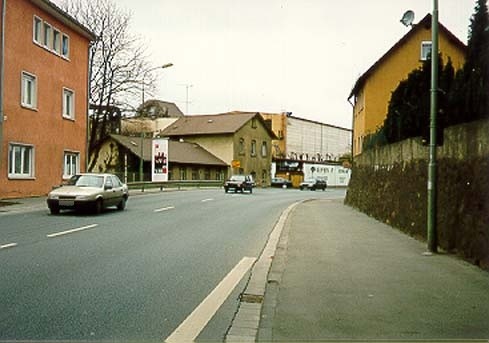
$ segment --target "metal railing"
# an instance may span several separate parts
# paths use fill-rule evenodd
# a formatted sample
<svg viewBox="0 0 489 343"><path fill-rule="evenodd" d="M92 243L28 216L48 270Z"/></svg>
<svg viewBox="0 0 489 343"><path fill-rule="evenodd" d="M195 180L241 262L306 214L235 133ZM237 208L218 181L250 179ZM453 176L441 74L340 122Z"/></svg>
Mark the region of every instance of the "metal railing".
<svg viewBox="0 0 489 343"><path fill-rule="evenodd" d="M183 188L221 188L223 185L223 181L219 180L171 180L173 181L157 182L152 182L148 181L142 182L131 182L127 183L129 189L138 190L144 191L150 189L158 189L158 187L161 192L165 189L177 189L179 190Z"/></svg>

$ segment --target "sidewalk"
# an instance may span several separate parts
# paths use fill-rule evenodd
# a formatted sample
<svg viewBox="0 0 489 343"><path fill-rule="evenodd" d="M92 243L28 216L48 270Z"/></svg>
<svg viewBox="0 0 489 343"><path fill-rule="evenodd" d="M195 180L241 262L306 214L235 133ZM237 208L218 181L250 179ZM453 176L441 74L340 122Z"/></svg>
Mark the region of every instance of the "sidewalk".
<svg viewBox="0 0 489 343"><path fill-rule="evenodd" d="M453 256L441 254L423 257L427 245L346 206L339 200L317 200L303 203L295 208L287 220L269 273L258 334L258 341L281 341L356 340L373 340L489 339L489 274Z"/></svg>

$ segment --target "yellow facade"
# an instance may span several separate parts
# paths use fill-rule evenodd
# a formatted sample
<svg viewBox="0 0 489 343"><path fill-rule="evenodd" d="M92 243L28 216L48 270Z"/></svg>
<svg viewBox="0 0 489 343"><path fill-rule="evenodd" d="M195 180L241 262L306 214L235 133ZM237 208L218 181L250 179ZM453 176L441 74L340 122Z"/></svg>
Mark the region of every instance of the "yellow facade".
<svg viewBox="0 0 489 343"><path fill-rule="evenodd" d="M353 130L354 141L352 154L357 155L362 152L362 145L366 136L375 132L382 126L386 117L391 94L397 87L402 80L406 79L409 73L422 66L421 53L422 42L431 42L431 30L429 26L420 23L387 53L363 76L361 87L354 89L354 107ZM450 56L455 71L463 67L465 59L465 50L463 44L444 28L440 27L439 38L439 50L442 55L444 65Z"/></svg>

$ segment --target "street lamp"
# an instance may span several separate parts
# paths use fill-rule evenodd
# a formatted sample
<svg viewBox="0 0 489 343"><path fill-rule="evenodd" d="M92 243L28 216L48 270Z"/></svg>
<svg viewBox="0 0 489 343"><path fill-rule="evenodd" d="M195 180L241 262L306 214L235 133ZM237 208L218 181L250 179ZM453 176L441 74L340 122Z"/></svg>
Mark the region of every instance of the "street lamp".
<svg viewBox="0 0 489 343"><path fill-rule="evenodd" d="M142 103L140 109L140 121L142 118L142 113L145 101L145 78L148 73L155 70L168 68L173 66L173 63L167 63L162 65L151 68L145 71L143 75L142 82ZM144 161L143 157L144 149L144 133L141 125L141 130L140 134L141 140L140 145L140 150L139 173L139 180L143 182L143 167Z"/></svg>

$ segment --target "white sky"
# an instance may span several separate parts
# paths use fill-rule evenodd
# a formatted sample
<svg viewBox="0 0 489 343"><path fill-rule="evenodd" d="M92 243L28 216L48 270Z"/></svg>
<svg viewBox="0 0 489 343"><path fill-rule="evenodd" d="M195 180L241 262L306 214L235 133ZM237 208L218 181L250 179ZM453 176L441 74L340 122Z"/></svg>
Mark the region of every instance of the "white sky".
<svg viewBox="0 0 489 343"><path fill-rule="evenodd" d="M146 42L152 63L156 65L172 62L175 66L157 72L158 87L156 98L174 102L186 113L186 84L194 85L189 90L189 114L211 114L237 110L272 112L290 111L296 116L343 127L351 128L352 110L347 98L357 78L364 72L409 30L398 21L407 9L415 11L415 24L432 11L433 0L184 0L116 0L119 6L132 12L132 30ZM439 0L439 21L466 44L469 22L474 10L475 0Z"/></svg>

